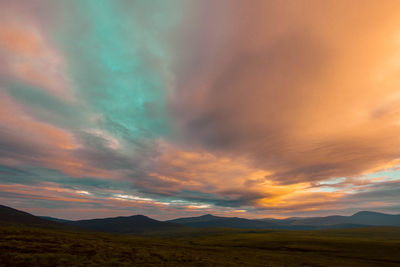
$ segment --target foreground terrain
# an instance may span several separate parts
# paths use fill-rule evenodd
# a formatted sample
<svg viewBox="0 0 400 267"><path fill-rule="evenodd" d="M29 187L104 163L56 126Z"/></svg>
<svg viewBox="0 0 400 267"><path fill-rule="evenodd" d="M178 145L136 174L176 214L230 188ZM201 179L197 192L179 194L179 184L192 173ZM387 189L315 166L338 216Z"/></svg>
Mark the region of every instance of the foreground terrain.
<svg viewBox="0 0 400 267"><path fill-rule="evenodd" d="M16 225L1 225L0 230L0 266L161 266L344 266L400 266L400 227L377 227L337 230L305 231L259 230L211 229L198 229L160 235L137 236L100 233L66 229L45 229Z"/></svg>

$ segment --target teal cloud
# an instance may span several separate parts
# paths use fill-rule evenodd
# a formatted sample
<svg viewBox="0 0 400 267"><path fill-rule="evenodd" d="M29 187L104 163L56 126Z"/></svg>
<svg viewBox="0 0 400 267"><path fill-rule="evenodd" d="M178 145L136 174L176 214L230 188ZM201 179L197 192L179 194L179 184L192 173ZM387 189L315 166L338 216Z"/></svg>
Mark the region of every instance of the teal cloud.
<svg viewBox="0 0 400 267"><path fill-rule="evenodd" d="M165 85L166 71L165 67L169 60L168 49L164 38L167 31L177 23L178 12L174 4L168 5L152 1L84 1L77 1L73 4L65 1L68 12L65 12L64 20L71 23L67 23L62 27L56 38L68 59L69 75L73 82L75 92L78 96L93 113L99 115L97 126L106 130L116 137L129 142L137 142L146 139L154 139L168 136L170 132L170 119L167 101L167 89Z"/></svg>
<svg viewBox="0 0 400 267"><path fill-rule="evenodd" d="M13 80L9 80L3 84L5 84L9 94L27 109L31 115L40 121L66 129L76 129L76 128L88 126L88 117L86 112L86 108L76 103L70 103L62 100L32 85L27 84L20 81Z"/></svg>

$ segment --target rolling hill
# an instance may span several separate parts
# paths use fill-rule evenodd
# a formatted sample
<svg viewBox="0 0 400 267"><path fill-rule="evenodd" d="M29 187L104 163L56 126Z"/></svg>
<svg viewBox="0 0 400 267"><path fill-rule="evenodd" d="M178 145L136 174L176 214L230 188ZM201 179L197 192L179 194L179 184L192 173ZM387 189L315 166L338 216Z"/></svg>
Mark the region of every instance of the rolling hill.
<svg viewBox="0 0 400 267"><path fill-rule="evenodd" d="M239 228L260 229L265 229L269 228L272 229L276 229L283 228L278 224L269 222L253 220L235 217L219 217L208 214L201 216L197 217L193 217L181 218L168 221L169 222L181 224L186 226L198 228L211 227Z"/></svg>
<svg viewBox="0 0 400 267"><path fill-rule="evenodd" d="M125 217L121 217L98 219L73 221L60 219L51 217L40 217L18 210L6 206L0 205L0 224L32 226L43 228L72 229L80 229L103 232L127 234L130 233L147 233L167 231L175 231L185 227L181 225L167 222L158 221L142 215L137 215Z"/></svg>
<svg viewBox="0 0 400 267"><path fill-rule="evenodd" d="M394 215L375 212L365 211L361 211L349 217L349 223L368 225L375 226L377 225L382 226L400 226L400 215Z"/></svg>
<svg viewBox="0 0 400 267"><path fill-rule="evenodd" d="M324 217L304 218L291 219L290 225L300 225L317 226L321 227L321 226L348 225L352 225L375 226L400 226L400 215L394 215L375 212L366 211L362 211L349 216L339 216L337 215Z"/></svg>
<svg viewBox="0 0 400 267"><path fill-rule="evenodd" d="M336 215L323 217L318 217L304 218L272 219L268 218L264 219L248 219L233 217L222 217L214 216L209 214L197 217L180 218L168 221L171 222L197 228L214 227L244 228L253 229L283 229L300 230L327 229L350 228L366 226L400 226L400 215L393 215L381 213L365 211L361 211L351 216L340 216Z"/></svg>
<svg viewBox="0 0 400 267"><path fill-rule="evenodd" d="M207 222L220 219L226 219L229 217L220 217L209 214L204 215L195 217L189 217L179 218L171 220L168 220L168 222L180 224L185 224L198 223Z"/></svg>
<svg viewBox="0 0 400 267"><path fill-rule="evenodd" d="M336 215L323 217L276 219L250 219L234 217L223 217L207 214L202 216L181 218L167 221L160 221L141 215L96 219L71 221L49 217L40 217L2 205L0 205L0 223L5 224L11 224L52 228L71 228L113 233L126 234L140 234L164 232L178 232L182 230L193 228L212 228L216 227L223 228L262 229L278 229L301 230L331 229L350 228L370 226L400 226L400 215L393 215L375 212L366 211L362 211L349 216L340 216Z"/></svg>
<svg viewBox="0 0 400 267"><path fill-rule="evenodd" d="M135 216L122 217L118 217L98 219L86 220L70 221L65 223L73 226L90 230L97 231L113 233L141 233L150 232L171 231L175 231L181 228L185 228L182 225L166 222L159 221L142 215L133 215Z"/></svg>
<svg viewBox="0 0 400 267"><path fill-rule="evenodd" d="M21 225L30 226L34 226L48 228L62 228L66 226L54 221L50 221L33 215L29 213L25 212L2 205L0 205L0 223L3 224Z"/></svg>

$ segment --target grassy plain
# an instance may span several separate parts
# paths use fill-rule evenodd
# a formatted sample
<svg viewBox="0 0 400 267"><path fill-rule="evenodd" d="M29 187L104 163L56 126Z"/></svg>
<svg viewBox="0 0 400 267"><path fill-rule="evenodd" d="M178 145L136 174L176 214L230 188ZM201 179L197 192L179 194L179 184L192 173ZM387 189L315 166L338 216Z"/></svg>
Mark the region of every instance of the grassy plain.
<svg viewBox="0 0 400 267"><path fill-rule="evenodd" d="M142 236L122 235L77 231L33 228L22 226L0 226L0 266L400 266L400 227L375 227L340 230L308 231L248 230L224 229L197 229L174 233Z"/></svg>

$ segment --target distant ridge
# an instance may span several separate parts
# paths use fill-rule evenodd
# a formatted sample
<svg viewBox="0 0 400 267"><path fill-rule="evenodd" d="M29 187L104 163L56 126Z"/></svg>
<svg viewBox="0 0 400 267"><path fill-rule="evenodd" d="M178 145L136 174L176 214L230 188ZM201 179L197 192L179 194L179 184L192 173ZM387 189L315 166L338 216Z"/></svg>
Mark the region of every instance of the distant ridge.
<svg viewBox="0 0 400 267"><path fill-rule="evenodd" d="M300 218L290 218L291 222L290 225L302 225L317 226L321 227L321 226L348 225L376 226L400 226L400 215L395 215L387 214L376 212L365 211L361 211L349 216L341 216L337 215L322 217Z"/></svg>
<svg viewBox="0 0 400 267"><path fill-rule="evenodd" d="M235 217L222 217L214 216L210 214L207 214L202 216L196 217L179 218L177 219L167 221L170 222L186 225L185 226L200 228L207 227L219 227L240 228L263 229L269 228L273 229L282 227L278 224L269 222L254 220L247 219Z"/></svg>
<svg viewBox="0 0 400 267"><path fill-rule="evenodd" d="M368 225L372 225L391 226L400 226L400 215L394 215L375 212L365 211L360 211L350 216L349 221L351 223L361 224Z"/></svg>
<svg viewBox="0 0 400 267"><path fill-rule="evenodd" d="M38 216L38 217L46 220L51 221L62 223L66 223L71 222L71 220L61 219L52 217L44 216Z"/></svg>
<svg viewBox="0 0 400 267"><path fill-rule="evenodd" d="M220 217L207 214L202 216L194 217L180 218L168 221L171 222L193 227L197 227L201 228L208 227L227 227L238 228L261 229L302 229L306 230L319 229L326 229L349 228L371 226L400 226L400 215L393 215L375 212L365 211L355 213L351 216L343 216L335 215L323 217L319 217L301 218L302 217L283 219L272 219L268 218L264 219L248 219L233 217Z"/></svg>
<svg viewBox="0 0 400 267"><path fill-rule="evenodd" d="M167 221L160 221L141 215L85 220L70 221L51 217L40 217L2 205L0 205L0 224L23 225L48 228L81 229L104 232L126 234L165 233L178 231L193 228L208 228L212 227L233 228L258 229L279 229L302 230L327 229L335 229L374 226L400 226L400 215L394 215L368 211L361 211L349 216L341 216L337 215L322 217L275 219L249 219L234 217L222 217L209 214L195 217L191 217L179 218Z"/></svg>
<svg viewBox="0 0 400 267"><path fill-rule="evenodd" d="M66 222L69 224L76 227L97 231L115 233L138 233L151 232L170 231L180 229L184 227L181 225L168 222L164 222L153 219L143 215L132 215L134 216L106 218L100 219L84 220L72 221Z"/></svg>
<svg viewBox="0 0 400 267"><path fill-rule="evenodd" d="M49 217L40 217L15 209L0 204L0 224L13 225L20 225L44 228L71 229L81 229L104 232L125 234L132 233L136 234L177 230L185 227L181 225L166 222L158 221L142 215L137 215L125 217L106 218L102 219L84 220L72 221Z"/></svg>
<svg viewBox="0 0 400 267"><path fill-rule="evenodd" d="M166 221L168 222L182 224L195 223L213 221L211 220L226 219L229 217L220 217L209 214L204 215L195 217L187 217L170 220Z"/></svg>

